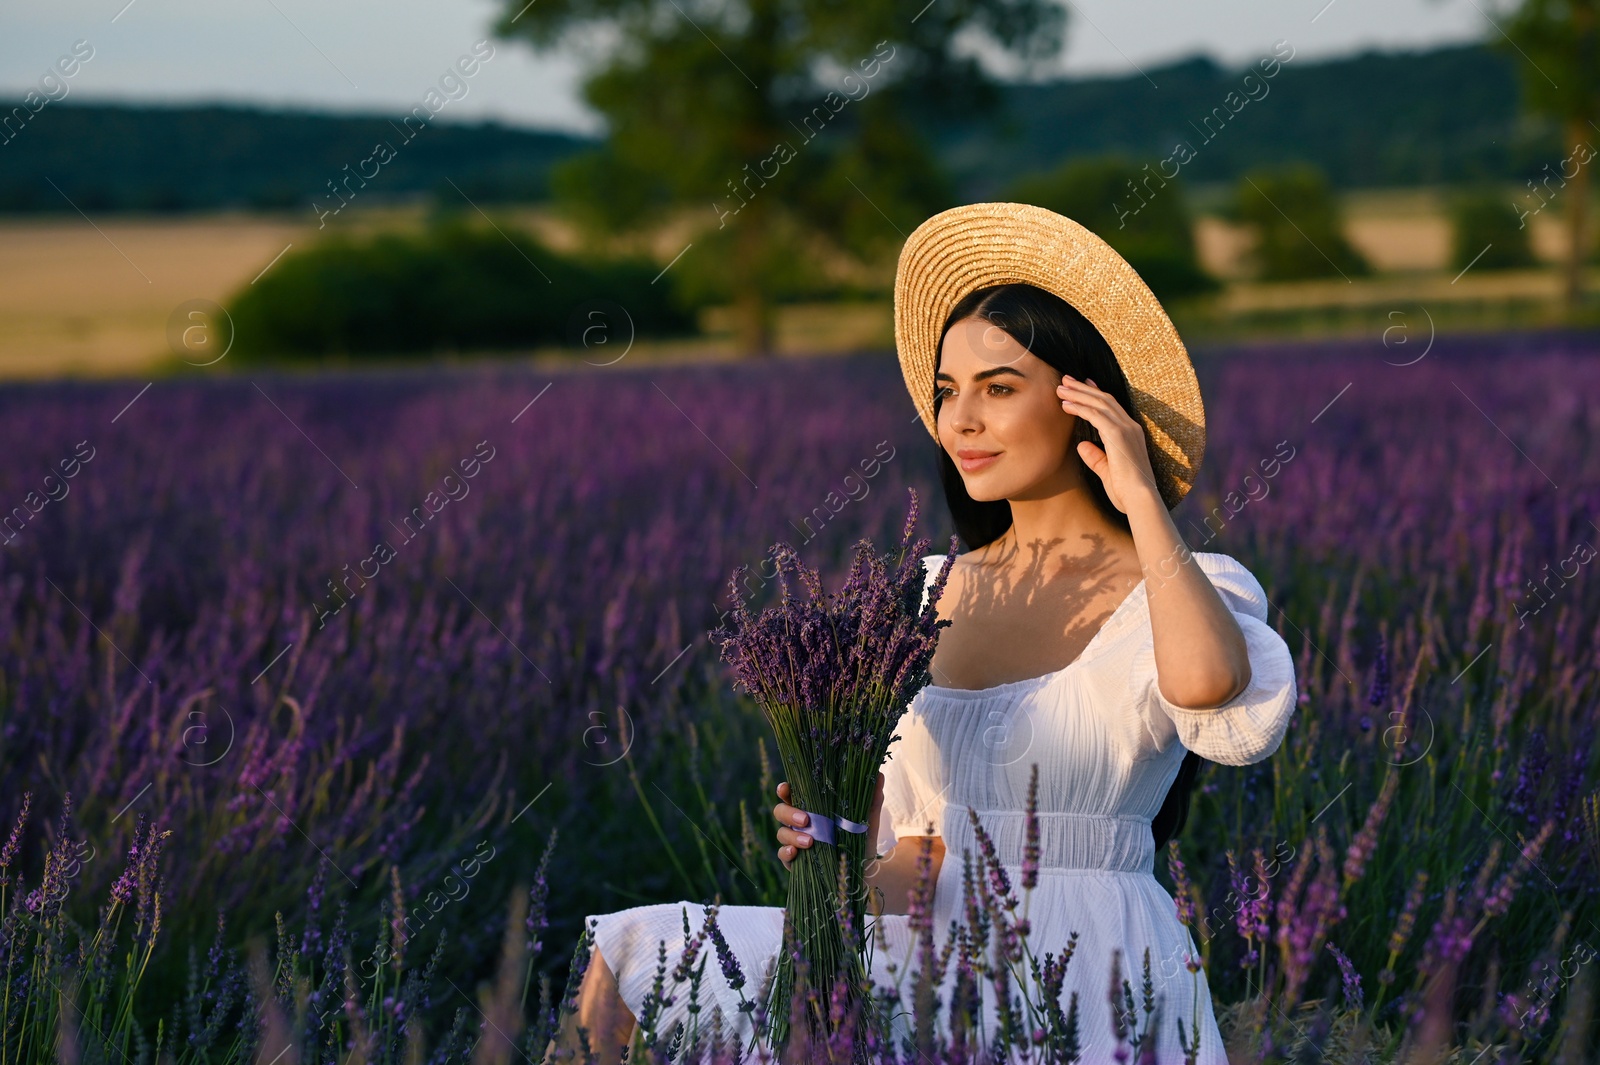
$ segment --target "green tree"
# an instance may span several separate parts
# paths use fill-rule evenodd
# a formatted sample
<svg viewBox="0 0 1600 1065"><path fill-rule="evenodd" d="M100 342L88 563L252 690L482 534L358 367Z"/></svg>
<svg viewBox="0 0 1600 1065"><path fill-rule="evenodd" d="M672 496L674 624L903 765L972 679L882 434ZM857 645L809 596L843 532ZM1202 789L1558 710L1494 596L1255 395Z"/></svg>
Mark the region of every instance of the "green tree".
<svg viewBox="0 0 1600 1065"><path fill-rule="evenodd" d="M1266 280L1288 280L1334 276L1350 277L1371 272L1369 265L1344 237L1338 205L1322 172L1310 164L1298 164L1259 170L1244 175L1237 186L1234 210L1237 218L1254 229L1258 237L1254 253L1259 278Z"/></svg>
<svg viewBox="0 0 1600 1065"><path fill-rule="evenodd" d="M1198 265L1191 221L1180 183L1163 177L1156 162L1140 166L1123 156L1113 155L1069 161L1052 171L1024 176L1012 184L1006 194L1010 199L1043 207L1074 219L1101 237L1131 264L1159 298L1176 298L1213 290L1218 286Z"/></svg>
<svg viewBox="0 0 1600 1065"><path fill-rule="evenodd" d="M1517 50L1525 106L1560 123L1568 153L1561 165L1568 235L1564 290L1569 308L1582 299L1582 272L1587 246L1586 215L1591 184L1588 164L1596 154L1591 142L1600 114L1600 0L1526 0L1503 25L1503 47Z"/></svg>
<svg viewBox="0 0 1600 1065"><path fill-rule="evenodd" d="M1498 190L1485 188L1466 192L1458 196L1452 208L1452 259L1455 269L1464 270L1470 265L1477 269L1510 269L1531 266L1536 262L1531 250L1528 230L1514 202Z"/></svg>
<svg viewBox="0 0 1600 1065"><path fill-rule="evenodd" d="M696 0L508 0L495 32L527 41L541 51L586 42L594 48L584 84L584 97L609 123L604 147L563 167L551 178L555 194L598 229L621 232L700 212L683 259L672 267L730 298L738 312L740 346L751 354L771 350L771 301L814 256L815 239L864 260L890 253L922 218L953 203L953 192L909 120L914 113L982 113L999 103L995 84L969 52L955 45L975 33L1028 64L1056 55L1062 43L1065 9L1048 0Z"/></svg>

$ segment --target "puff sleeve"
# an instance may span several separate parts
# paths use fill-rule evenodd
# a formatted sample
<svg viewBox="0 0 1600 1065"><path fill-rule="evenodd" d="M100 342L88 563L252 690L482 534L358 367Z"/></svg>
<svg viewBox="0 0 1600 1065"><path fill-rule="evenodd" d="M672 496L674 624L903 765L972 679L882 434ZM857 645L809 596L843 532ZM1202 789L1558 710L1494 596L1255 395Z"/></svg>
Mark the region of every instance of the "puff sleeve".
<svg viewBox="0 0 1600 1065"><path fill-rule="evenodd" d="M1174 739L1201 757L1222 764L1240 766L1264 760L1280 746L1297 703L1297 689L1292 656L1283 638L1268 623L1267 600L1259 581L1244 566L1228 555L1197 552L1192 554L1232 612L1246 640L1252 677L1245 690L1217 708L1192 709L1173 704L1160 692L1152 637L1148 630L1129 671L1133 703L1155 752L1165 751Z"/></svg>
<svg viewBox="0 0 1600 1065"><path fill-rule="evenodd" d="M884 797L877 842L877 854L888 855L900 839L925 835L931 822L933 835L942 835L941 824L946 805L946 789L943 784L939 752L918 711L911 707L902 715L882 769L884 776Z"/></svg>
<svg viewBox="0 0 1600 1065"><path fill-rule="evenodd" d="M946 803L939 752L914 702L901 716L882 768L884 775L884 797L875 852L881 856L889 855L900 838L924 835L931 821L934 835L940 835L942 819ZM944 555L933 555L922 558L927 574L922 602L925 608Z"/></svg>

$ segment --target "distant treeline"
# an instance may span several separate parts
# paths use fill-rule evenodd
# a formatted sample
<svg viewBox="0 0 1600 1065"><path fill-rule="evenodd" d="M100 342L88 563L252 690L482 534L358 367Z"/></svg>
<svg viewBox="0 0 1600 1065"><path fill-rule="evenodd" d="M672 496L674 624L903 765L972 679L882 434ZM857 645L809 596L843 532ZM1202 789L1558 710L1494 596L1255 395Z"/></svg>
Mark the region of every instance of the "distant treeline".
<svg viewBox="0 0 1600 1065"><path fill-rule="evenodd" d="M1516 58L1477 44L1416 53L1372 54L1318 63L1294 55L1291 41L1273 51L1282 64L1273 77L1244 80L1251 68L1229 69L1202 57L1125 76L1016 87L1008 92L1009 119L935 128L941 155L969 197L984 199L1017 174L1046 169L1065 158L1116 152L1139 158L1167 158L1182 141L1194 151L1181 170L1186 183L1232 182L1251 169L1299 161L1317 166L1337 188L1459 184L1530 177L1564 154L1557 130L1531 121L1521 111Z"/></svg>
<svg viewBox="0 0 1600 1065"><path fill-rule="evenodd" d="M331 186L359 191L368 203L429 194L460 199L462 193L479 202L540 200L548 196L546 177L551 163L593 143L565 133L530 131L493 123L469 124L440 121L402 125L404 116L336 116L224 106L178 107L92 105L65 102L49 104L0 148L0 211L70 210L62 193L84 210L178 211L225 208L299 208L311 213L314 200L326 208L339 206ZM373 178L373 168L361 169L382 143L394 151L371 182L349 177L358 171Z"/></svg>
<svg viewBox="0 0 1600 1065"><path fill-rule="evenodd" d="M954 123L930 114L924 126L966 199L989 198L1021 174L1049 169L1067 158L1119 153L1138 158L1169 158L1180 141L1188 144L1182 178L1189 183L1233 181L1252 168L1298 160L1316 165L1340 188L1521 179L1561 155L1557 133L1520 117L1515 60L1481 45L1406 54L1371 54L1335 61L1309 62L1285 42L1274 53L1280 66L1269 80L1199 58L1124 76L1012 87L996 117ZM88 105L65 101L51 104L0 146L0 211L70 210L61 193L85 210L189 210L227 207L300 208L332 204L330 185L341 186L386 143L396 150L359 194L366 202L420 195L504 202L543 199L551 164L594 143L582 137L499 125L435 122L408 141L396 115L343 117L220 106L176 107Z"/></svg>

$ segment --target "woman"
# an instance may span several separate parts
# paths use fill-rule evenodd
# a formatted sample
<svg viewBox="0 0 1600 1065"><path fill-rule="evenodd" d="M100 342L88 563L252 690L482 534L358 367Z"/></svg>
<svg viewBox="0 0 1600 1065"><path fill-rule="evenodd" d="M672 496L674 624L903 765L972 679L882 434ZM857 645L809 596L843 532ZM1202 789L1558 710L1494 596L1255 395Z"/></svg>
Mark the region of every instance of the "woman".
<svg viewBox="0 0 1600 1065"><path fill-rule="evenodd" d="M1228 555L1189 552L1168 513L1191 487L1204 447L1204 413L1192 368L1170 321L1136 273L1100 239L1067 218L1021 204L976 204L941 213L917 228L901 253L895 293L897 348L908 389L940 451L941 477L956 530L972 549L958 558L936 609L949 620L930 668L937 682L918 693L896 730L868 824L882 860L869 864L869 885L883 892L872 962L874 979L908 994L917 959L907 911L920 851L930 844L935 880L931 917L938 946L963 913L963 852L979 853L968 810L976 812L1020 898L1029 774L1038 764L1039 870L1028 908L1030 952L1059 955L1078 934L1060 1003L1077 993L1082 1061L1110 1061L1117 1044L1107 993L1114 952L1139 1001L1147 951L1159 1009L1153 1024L1157 1061L1183 1061L1178 1022L1202 1064L1227 1065L1203 972L1187 968L1199 952L1153 872L1155 851L1181 828L1198 759L1243 766L1278 748L1297 700L1292 660L1284 640L1267 623L1266 595L1250 572ZM594 916L597 944L563 1046L583 1023L603 1062L614 1061L652 987L662 944L671 967L685 943L684 926L703 927L705 907L685 901ZM713 958L700 991L703 1019L715 1008L744 1035L751 1029L738 1004L755 996L780 947L783 911L778 907L723 906L717 920L748 984L735 991ZM810 839L807 813L789 805L787 784L778 785L778 856L786 867ZM656 1020L659 1033L688 1015L681 987L676 1002ZM993 989L984 982L979 1023L993 1030ZM954 965L940 974L939 1001L950 1003ZM927 556L929 588L944 556ZM933 839L901 848L896 842L932 831Z"/></svg>

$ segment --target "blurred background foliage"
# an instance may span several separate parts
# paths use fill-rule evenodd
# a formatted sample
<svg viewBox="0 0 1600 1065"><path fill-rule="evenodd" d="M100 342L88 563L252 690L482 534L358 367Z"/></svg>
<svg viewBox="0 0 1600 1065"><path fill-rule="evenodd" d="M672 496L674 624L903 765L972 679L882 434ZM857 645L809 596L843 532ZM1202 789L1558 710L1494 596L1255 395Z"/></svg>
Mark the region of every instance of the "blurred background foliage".
<svg viewBox="0 0 1600 1065"><path fill-rule="evenodd" d="M1234 217L1255 229L1257 240L1252 253L1258 276L1269 280L1294 280L1334 275L1346 278L1371 273L1369 265L1349 243L1343 233L1338 205L1324 175L1312 166L1303 164L1254 171L1243 176L1236 190Z"/></svg>
<svg viewBox="0 0 1600 1065"><path fill-rule="evenodd" d="M526 232L505 230L460 212L436 218L420 232L381 232L358 237L337 233L305 250L288 252L271 272L243 290L230 309L237 335L234 351L243 358L284 353L317 356L415 351L429 354L532 344L565 344L584 327L572 315L592 293L603 292L626 308L637 330L653 335L692 334L696 319L669 286L651 284L660 268L647 260L580 258L556 254Z"/></svg>
<svg viewBox="0 0 1600 1065"><path fill-rule="evenodd" d="M1520 216L1515 204L1491 188L1475 187L1459 192L1452 203L1452 265L1463 270L1475 264L1487 270L1527 268L1536 264L1525 219Z"/></svg>
<svg viewBox="0 0 1600 1065"><path fill-rule="evenodd" d="M1138 165L1119 155L1071 161L1050 172L1020 178L1005 192L1005 199L1034 204L1071 217L1104 239L1135 268L1159 298L1179 298L1215 290L1219 284L1201 271L1197 258L1191 218L1179 181L1162 179L1155 160Z"/></svg>
<svg viewBox="0 0 1600 1065"><path fill-rule="evenodd" d="M1140 74L1001 83L951 46L964 27L994 27L1023 64L1053 54L1062 28L1042 3L931 9L909 33L892 31L895 5L803 6L783 25L738 17L645 19L650 3L540 4L501 29L548 51L607 24L623 43L588 66L584 94L610 127L604 138L441 120L402 143L390 116L346 117L223 106L161 107L63 101L0 151L0 209L42 220L74 203L95 216L183 220L241 211L286 235L259 259L196 275L236 317L238 351L259 359L553 350L582 354L563 326L586 300L626 307L645 347L708 339L742 353L888 344L893 263L901 239L928 214L959 203L1006 197L1036 202L1081 220L1125 254L1194 337L1383 328L1382 314L1433 291L1419 279L1472 269L1440 319L1458 324L1587 321L1569 256L1594 261L1593 226L1582 223L1587 167L1570 164L1584 96L1555 96L1516 50L1487 43L1416 52L1283 61L1261 95L1205 139L1183 120L1239 91L1241 71L1199 57ZM1559 15L1530 5L1519 14L1546 69L1582 60L1547 28ZM465 213L500 230L502 248L442 235L439 219ZM101 327L67 306L53 313L34 300L26 314L58 318L64 347ZM349 167L385 142L397 148L376 179L352 182ZM564 282L524 288L516 280L533 263L559 263ZM1367 278L1359 297L1338 297L1304 283ZM1195 150L1171 179L1173 145L1183 140ZM287 241L295 245L257 284L250 282ZM1261 289L1285 282L1303 285L1293 299ZM1496 277L1521 270L1550 276L1547 283ZM1516 236L1505 227L1508 210L1525 219Z"/></svg>

